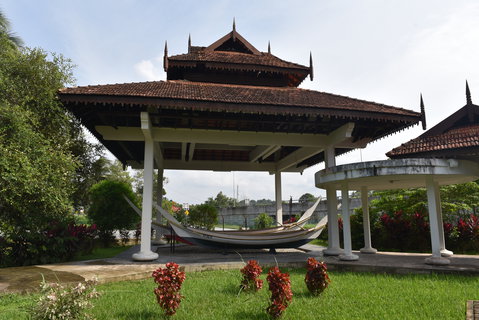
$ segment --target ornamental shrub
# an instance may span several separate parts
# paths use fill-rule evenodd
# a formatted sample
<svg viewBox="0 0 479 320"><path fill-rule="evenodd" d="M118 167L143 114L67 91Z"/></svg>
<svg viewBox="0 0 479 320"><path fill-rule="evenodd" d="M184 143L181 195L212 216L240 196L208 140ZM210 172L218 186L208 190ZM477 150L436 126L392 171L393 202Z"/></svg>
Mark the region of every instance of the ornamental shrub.
<svg viewBox="0 0 479 320"><path fill-rule="evenodd" d="M99 294L94 287L97 283L96 279L82 283L79 283L75 286L64 286L58 283L46 283L44 280L41 285L42 294L37 303L32 309L31 316L33 320L60 320L89 319L93 319L90 315L85 313L85 310L92 307L92 299L97 298Z"/></svg>
<svg viewBox="0 0 479 320"><path fill-rule="evenodd" d="M53 221L47 226L32 233L29 229L15 228L2 229L6 231L0 239L0 267L52 263L71 260L78 253L86 254L90 253L93 248L93 242L97 235L96 225L91 226L68 224L64 222Z"/></svg>
<svg viewBox="0 0 479 320"><path fill-rule="evenodd" d="M159 285L154 291L158 303L168 316L174 315L179 307L181 300L183 297L180 293L182 283L183 283L186 277L185 273L179 270L178 264L171 262L167 263L165 268L159 268L152 273L155 283Z"/></svg>
<svg viewBox="0 0 479 320"><path fill-rule="evenodd" d="M322 293L327 287L331 281L327 273L327 265L323 262L318 262L315 258L311 257L307 261L307 270L305 278L305 282L309 291L314 295L318 295Z"/></svg>
<svg viewBox="0 0 479 320"><path fill-rule="evenodd" d="M276 266L270 269L268 273L267 280L269 284L269 289L271 292L270 304L266 310L271 317L275 319L279 318L287 308L292 299L291 280L290 282L289 274L280 272L279 268Z"/></svg>
<svg viewBox="0 0 479 320"><path fill-rule="evenodd" d="M192 225L196 227L206 228L207 229L212 230L217 223L218 219L218 210L214 205L206 204L195 205L190 207L188 218L188 222Z"/></svg>
<svg viewBox="0 0 479 320"><path fill-rule="evenodd" d="M113 231L117 229L133 228L140 218L123 198L125 196L129 198L134 204L138 206L138 199L136 195L132 190L131 186L124 182L109 180L105 180L93 185L89 192L91 203L88 213L88 217L97 225L100 233L100 237L103 241L105 245L108 245L112 238Z"/></svg>
<svg viewBox="0 0 479 320"><path fill-rule="evenodd" d="M257 229L263 229L268 228L272 226L274 222L273 218L268 215L265 213L260 213L254 220L254 228Z"/></svg>
<svg viewBox="0 0 479 320"><path fill-rule="evenodd" d="M261 289L263 285L263 280L258 279L262 272L262 268L261 268L256 260L249 260L246 266L240 270L243 275L243 279L240 286L241 290L251 291L252 290L257 291Z"/></svg>

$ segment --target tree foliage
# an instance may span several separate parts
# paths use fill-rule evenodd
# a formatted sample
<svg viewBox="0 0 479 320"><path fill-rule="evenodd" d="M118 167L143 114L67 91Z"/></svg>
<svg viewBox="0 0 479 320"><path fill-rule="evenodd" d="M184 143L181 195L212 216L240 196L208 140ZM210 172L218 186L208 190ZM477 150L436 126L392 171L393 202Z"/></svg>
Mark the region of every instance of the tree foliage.
<svg viewBox="0 0 479 320"><path fill-rule="evenodd" d="M59 149L52 143L34 131L31 124L34 118L30 112L23 110L19 106L2 105L0 111L0 216L3 223L15 227L21 227L26 230L45 226L50 220L62 220L67 212L71 211L69 199L72 190L71 183L74 167L74 162L71 156Z"/></svg>
<svg viewBox="0 0 479 320"><path fill-rule="evenodd" d="M232 207L235 205L236 201L234 198L231 198L225 195L220 191L215 198L210 197L205 203L206 203L213 206L217 208L221 208Z"/></svg>
<svg viewBox="0 0 479 320"><path fill-rule="evenodd" d="M0 33L5 34L8 40L15 46L20 47L24 45L23 40L14 33L11 29L10 22L4 13L0 9Z"/></svg>
<svg viewBox="0 0 479 320"><path fill-rule="evenodd" d="M64 110L62 113L55 95L56 91L70 80L69 65L60 58L49 60L46 53L39 49L19 49L13 46L5 34L0 32L0 182L0 215L4 228L26 228L40 228L53 219L62 219L70 210L70 197L72 190L72 180L77 163L69 151L67 121Z"/></svg>
<svg viewBox="0 0 479 320"><path fill-rule="evenodd" d="M124 182L109 180L103 180L91 187L90 194L91 203L87 214L92 221L97 225L103 239L108 239L114 230L121 229L132 228L134 224L139 222L140 218L129 205L125 200L124 196L128 197L136 206L139 206L138 199L132 190L131 186Z"/></svg>
<svg viewBox="0 0 479 320"><path fill-rule="evenodd" d="M218 209L214 206L208 203L203 204L191 206L189 212L188 221L191 225L208 229L212 230L217 223L218 219Z"/></svg>
<svg viewBox="0 0 479 320"><path fill-rule="evenodd" d="M317 198L313 195L309 193L305 193L299 198L298 202L302 204L305 203L316 201Z"/></svg>
<svg viewBox="0 0 479 320"><path fill-rule="evenodd" d="M406 189L379 191L373 193L374 198L371 202L371 208L373 212L379 212L392 213L401 211L407 214L412 214L416 212L427 213L427 198L426 189L422 188L416 189ZM441 204L443 214L447 217L451 215L458 215L472 212L475 208L479 206L479 185L475 182L468 182L470 183L443 186L440 188Z"/></svg>
<svg viewBox="0 0 479 320"><path fill-rule="evenodd" d="M71 205L75 188L80 185L74 183L76 175L83 174L77 170L86 164L85 148L91 146L84 137L80 125L61 105L57 97L57 93L59 89L74 82L71 62L60 55L50 54L38 48L21 47L15 42L5 16L0 11L0 265L54 262L63 259L73 252L68 245L74 237L67 228L72 221Z"/></svg>

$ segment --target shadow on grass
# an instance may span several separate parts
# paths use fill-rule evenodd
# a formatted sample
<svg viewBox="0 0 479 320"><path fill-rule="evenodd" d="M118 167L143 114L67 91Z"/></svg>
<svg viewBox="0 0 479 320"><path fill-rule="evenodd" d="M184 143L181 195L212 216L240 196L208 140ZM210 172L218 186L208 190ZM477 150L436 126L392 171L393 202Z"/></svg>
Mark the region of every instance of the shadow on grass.
<svg viewBox="0 0 479 320"><path fill-rule="evenodd" d="M234 319L245 320L255 319L256 320L262 320L262 319L266 320L270 320L271 319L267 314L265 310L264 313L260 313L247 311L241 311L243 312L238 312L234 314Z"/></svg>
<svg viewBox="0 0 479 320"><path fill-rule="evenodd" d="M314 299L318 298L319 299L321 295L314 295L308 291L303 291L299 292L293 292L293 299L296 298Z"/></svg>

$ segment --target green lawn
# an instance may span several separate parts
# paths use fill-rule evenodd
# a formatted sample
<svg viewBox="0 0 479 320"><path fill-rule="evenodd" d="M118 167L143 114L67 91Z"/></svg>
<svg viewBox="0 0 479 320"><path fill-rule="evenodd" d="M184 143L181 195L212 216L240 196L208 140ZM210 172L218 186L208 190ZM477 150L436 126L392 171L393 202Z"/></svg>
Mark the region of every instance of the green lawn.
<svg viewBox="0 0 479 320"><path fill-rule="evenodd" d="M304 269L283 269L291 274L293 294L293 301L281 319L465 319L465 304L467 299L479 299L479 278L474 277L443 275L391 275L360 273L347 273L331 272L332 285L319 297L314 297L309 294L304 283ZM189 272L181 292L185 297L174 319L268 319L265 310L268 304L269 293L266 283L262 290L255 294L242 293L238 295L240 276L239 269L226 271ZM98 319L166 319L157 305L153 292L154 284L151 278L147 280L111 283L98 286L102 294L90 311ZM0 319L27 319L26 307L31 304L35 296L8 295L0 297Z"/></svg>
<svg viewBox="0 0 479 320"><path fill-rule="evenodd" d="M133 246L131 245L127 245L129 246L117 246L106 248L94 248L91 254L80 255L73 258L72 261L81 261L85 260L102 259L111 258Z"/></svg>
<svg viewBox="0 0 479 320"><path fill-rule="evenodd" d="M311 244L312 244L320 246L326 247L328 246L328 242L327 240L323 240L318 238L319 239L315 239L308 243Z"/></svg>

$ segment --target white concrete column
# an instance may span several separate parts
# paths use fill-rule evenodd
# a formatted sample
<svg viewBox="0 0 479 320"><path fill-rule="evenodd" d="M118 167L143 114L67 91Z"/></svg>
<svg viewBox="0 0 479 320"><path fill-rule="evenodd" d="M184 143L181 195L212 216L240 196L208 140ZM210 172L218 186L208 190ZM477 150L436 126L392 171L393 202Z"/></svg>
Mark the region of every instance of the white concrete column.
<svg viewBox="0 0 479 320"><path fill-rule="evenodd" d="M144 162L144 168L143 177L144 181L143 188L142 214L141 225L141 239L140 252L136 253L132 255L133 260L140 261L150 261L158 258L158 254L151 251L151 226L153 198L153 192L154 148L154 143L151 136L151 124L149 118L148 113L142 111L141 118L141 124L145 139Z"/></svg>
<svg viewBox="0 0 479 320"><path fill-rule="evenodd" d="M435 199L437 211L438 228L440 247L440 251L442 256L445 257L449 257L453 256L453 252L449 250L446 249L445 243L444 228L442 215L442 211L440 195L440 189L438 183L434 183L435 193Z"/></svg>
<svg viewBox="0 0 479 320"><path fill-rule="evenodd" d="M162 194L163 188L163 176L164 172L163 168L158 168L157 183L157 205L161 207L162 203L163 193ZM162 235L159 231L159 229L156 229L154 243L157 244L161 244L166 243L161 240ZM156 213L156 222L159 223L161 222L161 214L158 210Z"/></svg>
<svg viewBox="0 0 479 320"><path fill-rule="evenodd" d="M326 189L327 201L328 229L328 248L322 251L324 255L336 256L339 255L344 251L340 247L338 222L337 203L336 189L329 187ZM326 168L330 168L335 166L335 159L334 148L328 148L324 150L325 164Z"/></svg>
<svg viewBox="0 0 479 320"><path fill-rule="evenodd" d="M373 248L371 245L371 241L370 222L369 213L368 190L366 186L362 186L360 191L361 193L361 200L363 216L364 243L364 247L360 249L361 253L373 254L377 253L377 249Z"/></svg>
<svg viewBox="0 0 479 320"><path fill-rule="evenodd" d="M340 260L350 261L354 261L360 258L352 253L351 233L350 218L350 212L349 207L350 209L348 189L347 185L343 185L341 192L342 198L342 207L343 229L344 253L339 256Z"/></svg>
<svg viewBox="0 0 479 320"><path fill-rule="evenodd" d="M427 191L428 207L430 227L431 238L432 256L425 259L426 264L441 265L446 265L451 262L446 258L441 257L441 253L439 229L438 212L440 212L440 203L437 203L436 191L439 190L435 187L435 183L432 176L428 176L426 179L426 187Z"/></svg>
<svg viewBox="0 0 479 320"><path fill-rule="evenodd" d="M335 256L340 255L343 251L340 246L339 233L338 218L337 207L338 207L336 191L334 188L329 187L326 189L327 203L328 227L328 248L322 251L324 255Z"/></svg>
<svg viewBox="0 0 479 320"><path fill-rule="evenodd" d="M283 223L282 201L281 178L281 171L276 171L275 174L275 190L276 210L276 220L279 225L282 225Z"/></svg>

